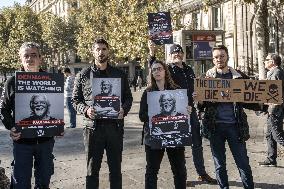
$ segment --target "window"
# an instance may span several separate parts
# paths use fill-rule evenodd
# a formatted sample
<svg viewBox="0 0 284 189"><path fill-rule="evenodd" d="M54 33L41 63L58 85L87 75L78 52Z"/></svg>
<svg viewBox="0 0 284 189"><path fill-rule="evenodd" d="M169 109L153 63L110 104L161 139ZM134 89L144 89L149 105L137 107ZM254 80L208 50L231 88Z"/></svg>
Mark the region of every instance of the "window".
<svg viewBox="0 0 284 189"><path fill-rule="evenodd" d="M57 15L57 5L54 5L54 14Z"/></svg>
<svg viewBox="0 0 284 189"><path fill-rule="evenodd" d="M65 4L64 0L62 0L62 10L65 11Z"/></svg>
<svg viewBox="0 0 284 189"><path fill-rule="evenodd" d="M198 29L198 13L192 13L192 17L191 24L193 28L194 29Z"/></svg>
<svg viewBox="0 0 284 189"><path fill-rule="evenodd" d="M221 28L222 26L221 12L221 8L219 7L213 7L212 10L212 16L213 20L212 21L213 25L213 29L217 28Z"/></svg>

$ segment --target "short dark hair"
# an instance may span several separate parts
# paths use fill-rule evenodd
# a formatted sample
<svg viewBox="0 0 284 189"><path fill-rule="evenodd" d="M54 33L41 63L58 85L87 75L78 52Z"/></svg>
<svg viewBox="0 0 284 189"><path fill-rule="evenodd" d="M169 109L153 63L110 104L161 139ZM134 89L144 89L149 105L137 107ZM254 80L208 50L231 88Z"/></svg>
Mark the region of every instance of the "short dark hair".
<svg viewBox="0 0 284 189"><path fill-rule="evenodd" d="M105 39L101 38L96 38L98 39L95 39L94 43L93 41L92 50L94 48L96 44L105 44L108 49L109 49L109 45L107 41Z"/></svg>
<svg viewBox="0 0 284 189"><path fill-rule="evenodd" d="M229 55L228 52L228 48L224 45L217 45L212 48L212 52L215 50L224 50L225 51L227 55Z"/></svg>
<svg viewBox="0 0 284 189"><path fill-rule="evenodd" d="M282 65L281 64L281 57L278 55L273 53L271 54L270 55L271 59L275 62L273 63L276 64L278 66Z"/></svg>
<svg viewBox="0 0 284 189"><path fill-rule="evenodd" d="M63 69L63 73L71 73L71 72L70 68L67 67Z"/></svg>

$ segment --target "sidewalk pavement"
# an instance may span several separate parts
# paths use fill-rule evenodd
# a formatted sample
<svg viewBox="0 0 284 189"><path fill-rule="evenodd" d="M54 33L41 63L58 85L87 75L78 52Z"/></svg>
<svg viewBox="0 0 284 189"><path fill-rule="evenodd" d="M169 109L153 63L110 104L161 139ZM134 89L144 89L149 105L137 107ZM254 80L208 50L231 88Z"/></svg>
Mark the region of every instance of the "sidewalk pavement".
<svg viewBox="0 0 284 189"><path fill-rule="evenodd" d="M85 189L86 161L84 151L81 122L82 118L78 115L78 128L73 129L67 128L63 138L57 138L54 150L55 160L55 173L52 178L50 188L53 189ZM134 102L131 110L125 120L125 137L122 166L123 184L123 189L144 189L144 178L146 162L145 157L144 146L140 146L141 138L142 124L138 118L139 104L142 92L133 92ZM251 138L247 143L248 154L253 173L255 184L255 188L264 189L284 189L284 158L281 148L278 159L278 167L260 167L257 163L264 160L266 156L266 142L264 137L265 117L258 117L252 112L247 112L249 123L251 127ZM0 125L0 145L2 165L6 169L6 173L10 176L10 163L12 159L12 146L11 141L8 136L8 132ZM217 189L218 185L209 185L196 180L197 176L193 163L191 151L191 147L186 147L186 155L188 180L192 188L201 189ZM163 189L170 189L174 188L173 182L173 178L169 163L166 154L163 159L158 177L158 188ZM238 189L243 188L238 172L229 149L227 146L227 168L231 189ZM204 139L203 142L205 165L207 172L214 177L214 165L208 141ZM105 155L100 173L100 188L105 189L109 188L108 177L108 169ZM66 125L68 125L68 120L65 119ZM65 110L66 118L68 118L67 112Z"/></svg>

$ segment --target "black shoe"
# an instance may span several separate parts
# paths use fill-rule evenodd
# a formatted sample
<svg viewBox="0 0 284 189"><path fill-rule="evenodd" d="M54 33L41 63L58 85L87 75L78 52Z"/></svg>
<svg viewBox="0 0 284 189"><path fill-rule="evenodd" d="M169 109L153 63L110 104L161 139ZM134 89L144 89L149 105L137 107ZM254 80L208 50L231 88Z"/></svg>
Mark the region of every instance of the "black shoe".
<svg viewBox="0 0 284 189"><path fill-rule="evenodd" d="M262 162L258 162L259 166L268 167L276 167L277 165L277 163L276 162L272 162L268 160L266 160Z"/></svg>
<svg viewBox="0 0 284 189"><path fill-rule="evenodd" d="M217 184L217 180L212 178L213 177L210 177L206 172L206 174L198 176L197 180L200 181L205 182L209 184Z"/></svg>

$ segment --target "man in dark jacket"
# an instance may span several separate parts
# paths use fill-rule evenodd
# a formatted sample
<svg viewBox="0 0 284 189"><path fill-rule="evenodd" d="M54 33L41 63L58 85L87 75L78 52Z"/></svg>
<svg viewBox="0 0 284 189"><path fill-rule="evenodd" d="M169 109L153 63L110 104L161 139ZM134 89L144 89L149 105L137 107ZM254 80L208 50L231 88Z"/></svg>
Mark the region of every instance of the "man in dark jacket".
<svg viewBox="0 0 284 189"><path fill-rule="evenodd" d="M244 188L249 189L253 189L254 185L252 173L247 154L246 144L245 142L249 137L249 129L246 115L243 109L244 107L252 109L254 108L258 108L257 104L252 104L224 102L220 103L216 102L202 102L201 109L205 108L203 123L203 135L210 140L210 144L215 166L216 178L221 189L229 189L228 177L226 167L226 153L225 143L227 141L239 171ZM228 50L224 45L220 45L213 48L213 62L215 66L207 71L206 77L211 78L233 79L242 78L240 74L234 69L228 66Z"/></svg>
<svg viewBox="0 0 284 189"><path fill-rule="evenodd" d="M174 82L178 85L183 89L187 89L189 101L189 105L193 107L190 118L192 137L192 150L193 160L198 176L197 180L206 182L211 183L216 183L216 180L210 177L206 172L204 164L202 140L200 133L200 125L195 108L193 106L192 94L194 91L194 80L195 76L194 72L191 67L187 65L183 62L184 52L180 45L175 44L170 47L170 56L171 62L168 67ZM155 44L150 40L148 44L149 48L149 54L150 52L149 62L150 66L156 59L155 54Z"/></svg>
<svg viewBox="0 0 284 189"><path fill-rule="evenodd" d="M1 109L1 113L0 117L5 127L10 131L10 135L13 141L13 153L14 157L13 166L13 171L12 175L11 188L20 189L25 188L31 188L31 179L32 175L33 161L35 162L34 169L35 185L34 189L48 189L51 177L53 175L54 167L53 161L54 157L52 153L54 145L54 137L23 138L21 138L21 132L16 132L15 123L15 76L9 78L5 84L2 100L3 98L3 101ZM20 47L19 54L23 70L27 72L39 72L42 59L38 44L31 42L27 42Z"/></svg>
<svg viewBox="0 0 284 189"><path fill-rule="evenodd" d="M93 65L83 70L76 76L73 94L73 105L77 111L79 113L84 115L84 124L85 128L84 133L84 139L87 158L87 165L86 188L89 189L99 189L99 172L104 152L105 149L110 172L109 176L111 189L122 189L122 180L121 167L123 144L123 135L124 131L123 124L123 118L130 110L133 100L130 88L128 82L127 75L122 71L114 67L109 64L109 44L103 39L96 39L92 47L92 52L95 59ZM119 112L118 119L95 119L96 115L96 110L93 105L92 86L93 78L121 78L121 107Z"/></svg>
<svg viewBox="0 0 284 189"><path fill-rule="evenodd" d="M283 121L284 114L283 109L283 104L280 105L270 104L268 106L267 131L266 136L268 149L267 156L266 160L262 162L259 162L259 165L262 166L273 167L277 166L276 157L277 159L277 143L278 143L282 146L284 146L284 142ZM273 54L268 54L265 61L265 68L269 70L267 74L267 80L280 80L284 81L284 72L282 68L280 67L281 65L281 59L279 55ZM282 89L282 93L284 96L284 86Z"/></svg>

